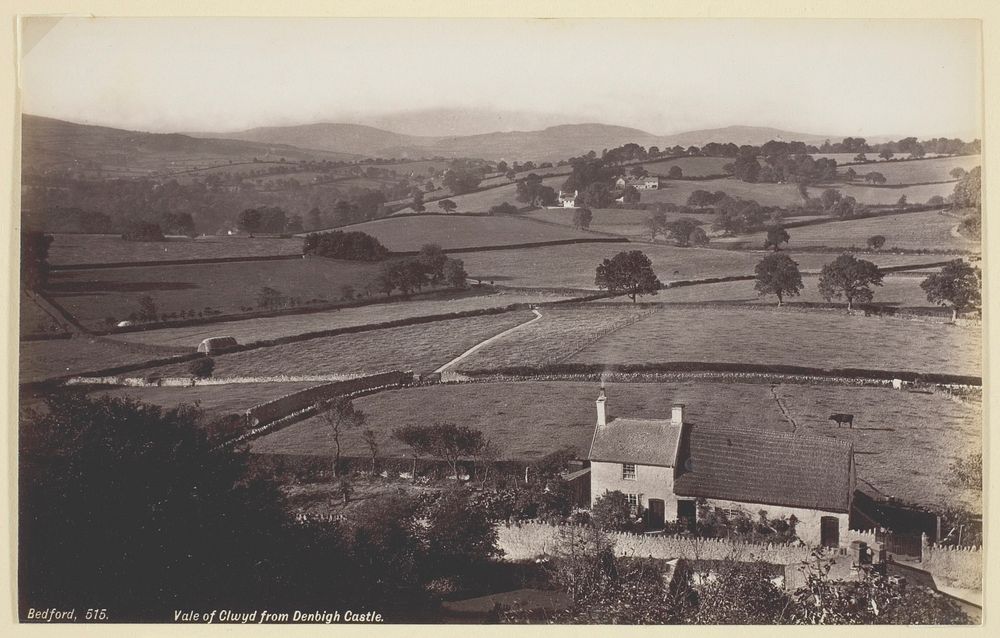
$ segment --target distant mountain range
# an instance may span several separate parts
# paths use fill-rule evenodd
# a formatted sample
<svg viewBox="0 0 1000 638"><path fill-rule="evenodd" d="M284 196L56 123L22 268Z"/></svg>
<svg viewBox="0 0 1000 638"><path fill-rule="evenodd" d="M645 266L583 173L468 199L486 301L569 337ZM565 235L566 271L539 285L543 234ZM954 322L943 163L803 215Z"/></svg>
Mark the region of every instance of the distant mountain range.
<svg viewBox="0 0 1000 638"><path fill-rule="evenodd" d="M369 126L340 123L320 123L294 126L256 128L238 132L224 133L195 133L196 136L275 144L286 144L304 148L377 157L394 157L407 158L432 156L516 160L553 161L613 147L632 142L648 147L701 146L709 142L745 144L762 144L772 139L820 144L826 139L839 140L836 136L813 135L763 127L734 126L661 136L633 128L595 123L558 125L532 131L509 131L457 136L418 136L401 134Z"/></svg>
<svg viewBox="0 0 1000 638"><path fill-rule="evenodd" d="M41 169L62 167L86 168L87 162L141 172L178 170L196 163L217 164L221 161L249 162L256 158L278 160L281 156L293 162L301 159L316 160L341 160L358 159L358 155L320 150L307 150L277 142L262 143L232 139L199 138L179 133L150 133L74 123L56 119L25 114L22 118L22 156L25 165Z"/></svg>
<svg viewBox="0 0 1000 638"><path fill-rule="evenodd" d="M106 165L120 163L122 156L130 167L142 166L155 171L185 163L216 160L249 161L256 157L263 159L353 159L363 157L401 158L458 157L514 161L555 161L632 142L646 147L699 146L711 142L760 145L772 139L821 145L825 139L840 140L838 136L814 135L764 127L735 126L686 132L662 136L633 128L594 123L558 125L531 131L508 131L469 135L435 136L402 134L371 126L345 123L321 123L275 127L264 127L229 133L145 133L106 127L77 124L38 116L24 115L22 121L24 162L42 166L94 161ZM409 116L410 128L420 123L419 115ZM463 126L470 126L475 122L469 119Z"/></svg>

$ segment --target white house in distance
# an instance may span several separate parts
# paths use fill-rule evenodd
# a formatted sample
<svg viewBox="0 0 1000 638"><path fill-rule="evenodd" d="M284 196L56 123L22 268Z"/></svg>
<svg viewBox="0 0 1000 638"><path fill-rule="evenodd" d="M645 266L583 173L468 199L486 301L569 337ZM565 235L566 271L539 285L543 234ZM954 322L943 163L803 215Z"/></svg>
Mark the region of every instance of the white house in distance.
<svg viewBox="0 0 1000 638"><path fill-rule="evenodd" d="M576 208L576 200L578 196L578 190L574 190L571 194L569 191L564 191L560 190L558 197L559 204L564 208Z"/></svg>
<svg viewBox="0 0 1000 638"><path fill-rule="evenodd" d="M774 431L685 422L685 405L673 404L670 419L608 418L607 395L602 387L597 402L597 421L589 457L591 464L591 503L608 491L621 491L646 518L649 528L656 529L668 520L697 517L696 501L704 498L710 506L732 511L742 510L755 520L762 509L772 518L795 516L797 536L810 545L839 546L841 532L847 530L856 480L852 445L834 439Z"/></svg>

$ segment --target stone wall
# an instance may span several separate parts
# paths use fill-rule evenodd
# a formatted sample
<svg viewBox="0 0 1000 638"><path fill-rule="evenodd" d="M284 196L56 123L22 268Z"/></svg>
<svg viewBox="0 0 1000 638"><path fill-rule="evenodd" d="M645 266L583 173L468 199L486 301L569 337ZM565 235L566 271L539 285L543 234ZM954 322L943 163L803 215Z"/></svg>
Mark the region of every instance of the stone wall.
<svg viewBox="0 0 1000 638"><path fill-rule="evenodd" d="M938 585L966 589L981 591L983 575L983 553L979 547L958 547L934 545L925 545L922 549L920 568L930 572Z"/></svg>
<svg viewBox="0 0 1000 638"><path fill-rule="evenodd" d="M719 560L729 558L739 560L761 560L769 563L783 565L798 564L811 558L813 550L802 544L765 544L734 542L724 539L693 539L688 537L610 533L608 537L613 540L616 555L646 558L669 559L679 558ZM560 529L570 526L555 526L544 523L530 522L519 525L498 525L499 547L505 551L504 558L508 560L528 560L544 555L551 555L559 542ZM828 554L841 555L840 550L829 550Z"/></svg>

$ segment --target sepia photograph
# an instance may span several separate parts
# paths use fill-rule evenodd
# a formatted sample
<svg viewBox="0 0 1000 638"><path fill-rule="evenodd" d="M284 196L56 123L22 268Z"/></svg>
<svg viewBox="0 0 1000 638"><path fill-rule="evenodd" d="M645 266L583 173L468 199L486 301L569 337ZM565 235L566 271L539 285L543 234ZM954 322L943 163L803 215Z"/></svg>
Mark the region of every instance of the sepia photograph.
<svg viewBox="0 0 1000 638"><path fill-rule="evenodd" d="M976 19L265 17L118 17L21 15L18 20L18 108L12 280L21 275L9 301L17 350L12 352L13 557L17 623L191 625L980 625L984 618L984 240L983 236L984 66L982 23Z"/></svg>

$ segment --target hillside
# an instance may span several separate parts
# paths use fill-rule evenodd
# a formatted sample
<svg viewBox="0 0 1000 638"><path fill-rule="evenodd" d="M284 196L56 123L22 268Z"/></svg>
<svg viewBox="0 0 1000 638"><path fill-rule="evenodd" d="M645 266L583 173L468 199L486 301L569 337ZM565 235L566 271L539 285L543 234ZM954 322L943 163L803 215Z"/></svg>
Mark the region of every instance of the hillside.
<svg viewBox="0 0 1000 638"><path fill-rule="evenodd" d="M252 161L256 158L277 160L283 157L290 161L305 160L351 160L353 155L322 151L309 151L276 142L260 143L233 139L199 138L177 133L164 134L150 133L74 123L50 118L24 114L22 118L22 156L25 169L41 171L75 168L99 167L110 174L135 175L153 172L171 172L187 167Z"/></svg>
<svg viewBox="0 0 1000 638"><path fill-rule="evenodd" d="M495 132L481 134L437 137L405 135L369 126L340 123L322 123L293 126L259 128L233 133L202 133L197 135L289 145L332 152L361 154L376 157L464 157L488 159L555 161L632 142L645 146L700 146L711 141L745 144L761 144L772 139L796 140L819 144L828 138L839 139L835 136L824 136L798 133L769 128L738 126L661 136L634 128L596 123L572 124L552 126L539 130Z"/></svg>

